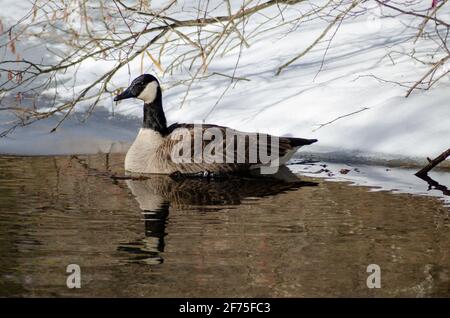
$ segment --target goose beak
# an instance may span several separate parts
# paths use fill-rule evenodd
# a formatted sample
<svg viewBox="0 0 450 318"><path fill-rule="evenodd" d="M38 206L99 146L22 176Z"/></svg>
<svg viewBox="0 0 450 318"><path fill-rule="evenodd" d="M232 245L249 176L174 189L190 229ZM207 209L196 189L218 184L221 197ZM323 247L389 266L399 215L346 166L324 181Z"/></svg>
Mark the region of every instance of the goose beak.
<svg viewBox="0 0 450 318"><path fill-rule="evenodd" d="M135 96L132 93L130 88L128 88L120 94L114 97L114 101L119 101L125 99L131 98Z"/></svg>

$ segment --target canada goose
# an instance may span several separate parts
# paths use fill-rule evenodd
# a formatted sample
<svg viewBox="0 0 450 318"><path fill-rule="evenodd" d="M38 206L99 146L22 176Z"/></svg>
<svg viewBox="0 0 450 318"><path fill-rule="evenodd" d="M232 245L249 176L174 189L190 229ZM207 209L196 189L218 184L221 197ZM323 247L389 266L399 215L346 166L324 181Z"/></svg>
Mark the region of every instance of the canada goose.
<svg viewBox="0 0 450 318"><path fill-rule="evenodd" d="M114 102L130 98L136 98L144 101L143 114L143 126L140 130L134 142L126 154L125 163L125 170L129 172L143 173L164 174L180 173L185 174L223 174L235 172L240 172L255 168L275 164L277 166L285 164L301 146L311 144L317 141L316 139L308 139L288 137L278 137L257 133L251 134L216 125L201 125L200 131L195 124L183 124L175 123L168 127L162 105L162 95L160 85L157 79L149 74L143 74L132 81L131 85L124 91L115 97ZM275 154L277 158L269 163L261 156L261 149L267 150L267 154ZM207 150L211 151L211 155L224 160L203 160L202 153ZM220 147L210 147L216 139L217 133L227 137L220 140ZM183 148L180 152L180 140L183 136L189 139L187 148ZM187 156L189 160L184 157L180 160L173 160L173 153ZM213 131L214 138L207 140L204 136ZM243 148L238 146L238 140L245 141ZM198 130L202 136L199 143L197 136ZM200 161L197 152L197 148L201 148ZM184 139L182 145L187 145ZM213 145L218 146L217 142Z"/></svg>

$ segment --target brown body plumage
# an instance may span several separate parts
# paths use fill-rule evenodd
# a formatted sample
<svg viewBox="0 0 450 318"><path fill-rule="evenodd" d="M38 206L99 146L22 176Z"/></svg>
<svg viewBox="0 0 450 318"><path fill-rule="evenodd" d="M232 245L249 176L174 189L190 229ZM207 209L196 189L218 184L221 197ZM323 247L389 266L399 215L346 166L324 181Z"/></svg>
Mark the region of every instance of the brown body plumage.
<svg viewBox="0 0 450 318"><path fill-rule="evenodd" d="M144 74L133 81L130 87L114 99L118 100L135 97L144 100L144 122L143 126L127 154L125 161L125 169L130 172L145 173L170 174L177 172L185 174L207 173L224 174L246 171L251 169L268 166L277 166L285 164L289 159L300 147L314 143L316 139L308 139L288 137L279 137L256 133L247 133L216 125L200 125L198 129L195 124L174 124L168 127L167 126L162 104L161 90L158 81L152 75ZM216 141L217 136L222 138Z"/></svg>

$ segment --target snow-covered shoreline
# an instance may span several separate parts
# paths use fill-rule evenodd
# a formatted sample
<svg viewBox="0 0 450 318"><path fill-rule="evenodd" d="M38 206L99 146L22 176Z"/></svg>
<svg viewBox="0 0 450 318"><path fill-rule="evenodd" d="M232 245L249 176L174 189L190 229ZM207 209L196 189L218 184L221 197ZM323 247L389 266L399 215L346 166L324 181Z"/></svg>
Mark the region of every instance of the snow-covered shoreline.
<svg viewBox="0 0 450 318"><path fill-rule="evenodd" d="M195 82L185 103L180 107L186 91L186 85L168 86L183 76L182 72L165 76L151 63L145 60L145 71L157 75L165 88L163 94L164 106L169 124L175 122L202 122L224 125L240 130L262 132L282 136L295 136L307 138L317 138L319 142L303 149L301 153L311 153L322 159L349 160L353 159L377 163L391 161L423 163L427 157L436 157L450 145L450 83L448 75L428 91L415 91L405 99L406 89L392 82L406 80L415 81L427 70L427 66L401 55L385 56L394 47L405 52L414 49L425 51L433 43L423 38L415 44L402 42L405 38L413 36L403 25L408 19L401 21L397 18L385 17L373 23L363 16L346 21L337 32L321 66L328 41L322 43L279 75L275 76L277 67L309 45L324 27L326 21L314 21L301 26L291 32L287 32L288 27L266 32L250 41L250 48L244 48L235 75L248 80L239 81L228 89L230 78L213 75L209 79ZM139 101L128 100L118 105L112 103L112 97L104 100L97 114L83 123L76 119L70 119L55 132L49 133L58 121L56 117L15 130L5 138L0 138L0 153L20 155L52 155L76 153L93 153L125 150L136 134L142 117L142 106ZM237 58L241 53L238 48L212 61L208 73L233 74ZM79 88L109 67L108 63L87 60L78 71ZM131 77L126 69L121 70L113 80L117 87L125 86L140 73L140 61L130 63ZM9 118L0 111L0 129L6 129ZM90 105L79 105L73 113L82 114ZM167 65L172 57L164 55L161 66ZM34 54L26 50L26 43L22 43L23 55ZM449 9L443 9L442 17L450 17ZM390 81L379 81L380 77ZM220 99L225 89L227 93Z"/></svg>
<svg viewBox="0 0 450 318"><path fill-rule="evenodd" d="M394 193L404 193L437 197L442 200L445 206L450 206L450 197L434 187L430 187L428 183L414 175L416 170L409 168L395 168L397 167L388 168L382 165L351 164L337 163L323 161L311 164L292 164L288 166L291 171L297 174L310 177L319 178L334 182L345 182L352 186L363 186L367 187L372 191L390 191ZM430 177L436 182L444 186L450 184L450 175L447 171L436 170L429 173Z"/></svg>

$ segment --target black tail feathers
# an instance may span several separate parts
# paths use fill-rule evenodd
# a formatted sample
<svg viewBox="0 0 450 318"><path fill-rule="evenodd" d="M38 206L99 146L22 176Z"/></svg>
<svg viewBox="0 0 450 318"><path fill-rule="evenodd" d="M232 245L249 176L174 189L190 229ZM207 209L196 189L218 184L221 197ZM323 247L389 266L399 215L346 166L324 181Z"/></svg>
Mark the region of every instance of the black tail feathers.
<svg viewBox="0 0 450 318"><path fill-rule="evenodd" d="M314 143L318 141L317 139L309 139L299 138L291 137L287 139L289 139L290 143L293 147L296 147L305 145L309 145Z"/></svg>

